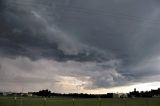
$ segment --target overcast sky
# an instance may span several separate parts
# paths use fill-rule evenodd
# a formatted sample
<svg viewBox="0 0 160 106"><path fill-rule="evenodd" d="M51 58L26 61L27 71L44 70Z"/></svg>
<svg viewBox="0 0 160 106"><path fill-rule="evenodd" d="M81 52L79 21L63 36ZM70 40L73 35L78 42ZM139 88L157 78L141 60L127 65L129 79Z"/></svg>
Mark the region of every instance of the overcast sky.
<svg viewBox="0 0 160 106"><path fill-rule="evenodd" d="M148 90L148 89L160 87L160 17L160 0L1 0L0 3L0 91L8 90L13 91L19 91L23 89L26 91L37 91L43 89L49 89L56 92L76 92L99 93L112 91L127 92L135 87L141 90Z"/></svg>

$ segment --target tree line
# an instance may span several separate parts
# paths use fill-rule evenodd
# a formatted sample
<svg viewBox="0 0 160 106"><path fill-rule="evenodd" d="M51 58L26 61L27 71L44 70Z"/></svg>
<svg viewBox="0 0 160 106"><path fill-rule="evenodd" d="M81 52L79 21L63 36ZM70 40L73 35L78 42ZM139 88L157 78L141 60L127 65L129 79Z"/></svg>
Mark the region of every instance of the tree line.
<svg viewBox="0 0 160 106"><path fill-rule="evenodd" d="M93 94L79 93L69 93L69 94L55 93L53 91L53 93L47 89L46 90L42 90L37 92L33 92L32 94L37 96L46 97L54 97L61 96L65 97L78 98L99 98L97 97L106 98L112 98L113 94L113 93L102 94L100 95Z"/></svg>
<svg viewBox="0 0 160 106"><path fill-rule="evenodd" d="M153 96L158 97L160 97L160 88L157 89L157 90L143 91L140 92L135 90L135 91L129 93L128 96L129 97L155 97Z"/></svg>
<svg viewBox="0 0 160 106"><path fill-rule="evenodd" d="M100 94L101 95L93 94L89 94L79 93L81 94L75 93L64 94L60 93L54 93L53 91L53 93L47 89L45 90L41 90L37 92L33 92L32 94L36 96L47 97L54 97L61 96L65 97L80 98L113 98L114 93ZM149 97L160 96L160 88L156 89L158 90L143 91L140 92L135 90L135 91L130 92L127 94L129 98L138 97Z"/></svg>

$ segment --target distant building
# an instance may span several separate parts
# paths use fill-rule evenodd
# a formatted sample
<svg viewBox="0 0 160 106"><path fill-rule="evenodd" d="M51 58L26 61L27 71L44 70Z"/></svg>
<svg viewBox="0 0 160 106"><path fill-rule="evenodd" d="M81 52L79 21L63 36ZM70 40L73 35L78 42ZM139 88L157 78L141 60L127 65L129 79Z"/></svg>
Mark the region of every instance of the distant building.
<svg viewBox="0 0 160 106"><path fill-rule="evenodd" d="M33 93L32 92L28 92L27 96L32 97L33 95Z"/></svg>
<svg viewBox="0 0 160 106"><path fill-rule="evenodd" d="M129 96L125 93L114 93L113 96L113 98L127 98Z"/></svg>
<svg viewBox="0 0 160 106"><path fill-rule="evenodd" d="M119 96L121 98L127 98L128 96L128 94L126 93L120 93Z"/></svg>

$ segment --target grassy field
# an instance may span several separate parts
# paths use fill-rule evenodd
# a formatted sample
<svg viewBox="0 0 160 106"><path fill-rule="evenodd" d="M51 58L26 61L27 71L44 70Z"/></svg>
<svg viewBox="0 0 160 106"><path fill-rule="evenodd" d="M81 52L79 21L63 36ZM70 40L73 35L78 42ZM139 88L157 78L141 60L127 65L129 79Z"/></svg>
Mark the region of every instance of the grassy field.
<svg viewBox="0 0 160 106"><path fill-rule="evenodd" d="M0 97L0 106L160 106L160 98L139 98L125 99L100 99L102 100L96 99L81 99L79 98L74 100L74 102L72 98L47 98L45 102L44 98L32 97L24 97L20 98L20 97L15 100L14 101L14 97Z"/></svg>

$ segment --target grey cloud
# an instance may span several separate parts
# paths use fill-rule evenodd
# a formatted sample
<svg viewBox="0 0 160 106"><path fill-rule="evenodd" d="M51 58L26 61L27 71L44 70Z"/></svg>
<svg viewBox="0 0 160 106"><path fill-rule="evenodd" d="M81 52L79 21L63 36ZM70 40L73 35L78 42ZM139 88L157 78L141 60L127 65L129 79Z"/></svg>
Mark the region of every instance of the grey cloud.
<svg viewBox="0 0 160 106"><path fill-rule="evenodd" d="M42 85L46 85L46 87L58 92L60 91L64 92L63 85L59 85L59 83L61 83L65 81L60 78L67 77L72 77L80 81L85 83L80 86L86 90L101 88L108 88L112 87L129 85L134 84L141 82L146 82L159 81L159 74L155 75L154 73L147 74L145 69L149 68L147 67L142 70L137 68L137 70L135 69L131 74L129 70L124 73L119 71L121 61L117 60L114 60L102 63L92 62L79 62L71 61L63 62L59 62L52 60L42 59L34 61L33 61L28 58L27 58L20 57L16 59L4 58L0 58L1 62L0 79L1 79L0 84L3 85L5 84L9 86L8 84L14 84L15 88L13 89L18 89L23 87L24 86L26 90L29 90L32 85L34 85L36 90L42 89ZM142 74L139 73L141 72Z"/></svg>
<svg viewBox="0 0 160 106"><path fill-rule="evenodd" d="M159 7L154 7L157 1L144 1L148 3L142 5L143 1L128 1L124 0L120 2L121 1L107 1L97 2L96 0L91 2L90 4L90 0L85 1L66 1L66 4L59 1L49 1L49 0L44 3L42 1L30 0L32 1L19 2L21 1L9 2L7 3L22 8L26 9L26 10L16 13L10 12L11 15L5 15L11 17L11 18L7 20L15 20L15 23L9 22L3 24L13 24L13 28L9 28L8 30L14 30L13 32L17 33L17 30L22 35L27 37L30 36L30 38L25 38L25 40L30 39L36 39L32 41L34 43L28 42L29 46L33 46L36 40L43 44L43 42L47 43L49 46L53 44L54 51L48 47L49 51L56 52L54 55L59 54L58 56L55 56L55 58L59 56L68 57L64 55L73 55L73 57L78 54L82 54L87 58L84 54L88 54L85 48L80 44L84 43L89 46L95 47L106 52L107 56L102 57L106 57L111 54L119 58L126 58L125 61L132 62L139 60L139 58L143 58L153 53L149 52L156 51L148 48L157 49L156 45L159 42L157 34L160 31L153 25L157 23L158 15L154 18L154 11ZM60 26L66 33L55 27ZM151 33L145 33L148 28ZM39 10L38 6L45 7ZM153 42L154 40L154 44L148 44L148 42ZM144 52L149 54L143 56ZM74 38L79 40L74 42ZM56 5L54 6L49 6L49 4ZM52 9L53 13L48 10ZM47 52L49 56L51 52ZM115 9L112 9L113 4ZM29 9L26 8L31 5ZM59 16L59 19L55 18ZM20 15L21 19L18 18ZM156 31L157 33L152 34ZM19 27L16 29L17 25ZM39 44L38 46L43 46ZM43 53L41 54L48 55ZM126 5L127 7L123 6Z"/></svg>
<svg viewBox="0 0 160 106"><path fill-rule="evenodd" d="M4 58L0 58L1 62L0 60L1 67L0 72L0 79L1 89L4 89L9 90L11 87L12 89L10 90L15 90L18 91L22 89L23 88L27 91L31 90L33 91L43 89L52 88L53 91L55 87L56 88L57 79L57 75L54 70L54 68L51 69L47 67L49 66L52 67L52 66L48 60L48 62L44 61L44 62L40 60L41 61L38 61L34 62L27 58L20 58L20 57L16 59Z"/></svg>
<svg viewBox="0 0 160 106"><path fill-rule="evenodd" d="M72 40L72 38L62 31L56 27L54 23L51 24L47 19L50 16L46 16L40 11L37 12L37 10L33 8L33 10L19 10L11 6L9 9L5 10L2 18L2 22L1 39L1 49L2 47L1 54L3 55L7 55L8 54L9 56L20 55L29 57L33 59L42 58L44 57L49 58L53 58L59 61L64 61L69 59L79 61L88 61L92 60L99 61L103 60L105 58L101 52L95 49L91 49L94 47L87 47L87 45L78 44L78 41L76 41ZM15 3L20 3L14 5L18 7L21 4L21 3L15 1ZM23 7L19 7L20 8L25 8ZM12 2L8 2L11 3L12 5ZM14 9L13 11L11 10Z"/></svg>
<svg viewBox="0 0 160 106"><path fill-rule="evenodd" d="M59 62L52 60L47 60L43 59L35 61L33 61L27 58L20 57L16 59L2 58L1 59L0 65L1 64L0 84L15 84L15 86L22 85L30 85L24 89L30 89L31 85L35 84L36 85L43 85L47 83L53 87L52 89L57 88L59 82L63 82L63 80L61 80L61 77L71 77L75 78L80 81L88 83L81 86L85 88L86 89L90 89L103 88L113 86L118 86L117 84L118 78L122 78L122 77L114 68L114 67L109 67L104 69L100 66L102 65L106 65L106 66L110 64L114 66L115 63L116 65L118 61L115 60L110 62L105 63L87 62L77 62L73 61L63 62ZM16 86L15 89L17 89Z"/></svg>
<svg viewBox="0 0 160 106"><path fill-rule="evenodd" d="M155 59L159 57L160 50L159 49L160 44L159 29L160 25L159 21L160 17L159 6L160 5L158 0L143 0L139 1L131 0L100 0L102 1L94 0L48 0L44 1L40 0L17 0L13 1L9 0L2 0L0 3L0 53L1 57L6 57L14 59L18 57L26 57L36 61L43 59L55 60L63 64L57 68L69 66L76 70L67 71L66 74L58 73L62 75L75 76L80 79L85 79L81 76L90 77L88 80L89 84L84 87L88 88L109 87L125 85L140 82L160 81L158 77L153 78L154 76L159 75L159 69L158 65L159 61ZM31 65L27 66L22 65L27 63L23 63L17 67L21 67L32 72L35 69L28 69L28 67L35 67ZM69 64L68 61L74 61ZM90 65L88 67L84 64Z"/></svg>

